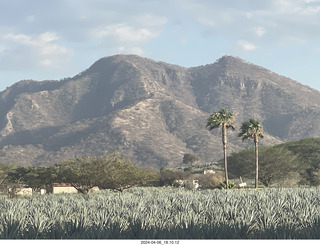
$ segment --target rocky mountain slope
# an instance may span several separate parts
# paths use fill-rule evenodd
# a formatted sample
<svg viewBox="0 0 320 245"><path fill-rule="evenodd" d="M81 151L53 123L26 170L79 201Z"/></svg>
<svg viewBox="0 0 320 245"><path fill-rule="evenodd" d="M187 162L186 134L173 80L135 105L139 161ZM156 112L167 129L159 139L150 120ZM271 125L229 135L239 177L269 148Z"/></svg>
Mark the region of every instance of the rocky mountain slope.
<svg viewBox="0 0 320 245"><path fill-rule="evenodd" d="M244 121L253 116L263 124L266 136L260 143L267 145L309 137L318 137L320 133L320 92L263 68L231 56L224 56L212 64L198 67L186 68L131 55L117 55L100 59L88 69L74 77L57 81L20 81L0 93L0 161L28 165L48 165L79 156L100 156L109 152L118 151L127 155L139 166L152 166L157 167L179 165L185 153L195 153L204 161L216 161L222 157L221 134L219 130L211 132L205 128L206 120L211 113L225 107L237 113L236 128ZM229 132L229 153L250 146L251 142L242 143L236 132Z"/></svg>

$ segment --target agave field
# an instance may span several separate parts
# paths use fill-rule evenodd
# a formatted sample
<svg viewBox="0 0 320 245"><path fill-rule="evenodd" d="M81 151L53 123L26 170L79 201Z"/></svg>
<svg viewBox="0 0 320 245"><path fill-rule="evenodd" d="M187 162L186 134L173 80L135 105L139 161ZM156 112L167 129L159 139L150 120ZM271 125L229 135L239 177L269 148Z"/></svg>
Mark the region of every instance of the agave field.
<svg viewBox="0 0 320 245"><path fill-rule="evenodd" d="M98 193L89 195L75 194L49 195L11 199L0 197L0 239L6 239L320 239L320 188L271 189L259 190L213 190L191 191L175 188L134 188L122 193L104 190Z"/></svg>

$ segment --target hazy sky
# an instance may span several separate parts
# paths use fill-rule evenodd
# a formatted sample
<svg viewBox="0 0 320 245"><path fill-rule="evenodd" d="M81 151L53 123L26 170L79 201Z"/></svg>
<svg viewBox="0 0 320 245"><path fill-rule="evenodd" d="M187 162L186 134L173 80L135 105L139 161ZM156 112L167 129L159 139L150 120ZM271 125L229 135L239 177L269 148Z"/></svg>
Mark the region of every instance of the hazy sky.
<svg viewBox="0 0 320 245"><path fill-rule="evenodd" d="M123 0L0 0L0 91L22 79L47 80L58 80L75 75L88 68L94 62L103 57L121 53L133 54L186 67L191 67L213 63L223 55L233 55L320 90L320 0Z"/></svg>

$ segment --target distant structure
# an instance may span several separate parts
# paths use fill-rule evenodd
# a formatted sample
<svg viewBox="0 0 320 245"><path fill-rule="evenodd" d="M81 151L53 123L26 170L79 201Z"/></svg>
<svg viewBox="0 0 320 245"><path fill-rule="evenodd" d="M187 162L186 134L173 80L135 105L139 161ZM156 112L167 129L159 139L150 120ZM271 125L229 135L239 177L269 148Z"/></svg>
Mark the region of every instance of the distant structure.
<svg viewBox="0 0 320 245"><path fill-rule="evenodd" d="M71 193L78 193L78 190L69 183L53 183L53 194Z"/></svg>
<svg viewBox="0 0 320 245"><path fill-rule="evenodd" d="M215 174L215 171L213 170L205 170L204 169L203 174Z"/></svg>

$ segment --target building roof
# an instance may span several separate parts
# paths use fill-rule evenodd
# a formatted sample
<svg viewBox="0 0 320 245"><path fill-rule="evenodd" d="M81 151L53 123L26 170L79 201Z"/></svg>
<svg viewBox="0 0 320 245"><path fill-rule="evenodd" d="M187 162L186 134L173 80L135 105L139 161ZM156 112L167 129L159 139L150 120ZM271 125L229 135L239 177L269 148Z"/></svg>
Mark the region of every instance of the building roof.
<svg viewBox="0 0 320 245"><path fill-rule="evenodd" d="M53 183L53 187L74 187L72 184L68 183Z"/></svg>

